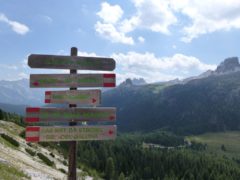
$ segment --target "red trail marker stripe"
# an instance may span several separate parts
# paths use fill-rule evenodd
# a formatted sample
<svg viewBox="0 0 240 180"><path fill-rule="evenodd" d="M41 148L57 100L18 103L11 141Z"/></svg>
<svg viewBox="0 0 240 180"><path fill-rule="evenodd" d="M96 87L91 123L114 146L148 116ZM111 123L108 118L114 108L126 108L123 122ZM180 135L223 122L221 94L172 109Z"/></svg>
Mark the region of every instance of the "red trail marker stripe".
<svg viewBox="0 0 240 180"><path fill-rule="evenodd" d="M29 142L39 142L39 137L26 137L26 141Z"/></svg>
<svg viewBox="0 0 240 180"><path fill-rule="evenodd" d="M30 113L39 112L40 110L40 108L34 108L28 107L27 109L26 107L26 112Z"/></svg>
<svg viewBox="0 0 240 180"><path fill-rule="evenodd" d="M45 99L45 103L51 103L51 100L49 99Z"/></svg>
<svg viewBox="0 0 240 180"><path fill-rule="evenodd" d="M46 90L45 95L51 95L51 91L47 91Z"/></svg>
<svg viewBox="0 0 240 180"><path fill-rule="evenodd" d="M117 76L114 74L103 74L103 77L106 78L115 78Z"/></svg>
<svg viewBox="0 0 240 180"><path fill-rule="evenodd" d="M25 122L31 123L34 122L39 122L39 118L30 117L32 118L27 117L26 119L25 117Z"/></svg>
<svg viewBox="0 0 240 180"><path fill-rule="evenodd" d="M26 131L39 131L40 129L40 127L34 126L29 126L31 127L26 127Z"/></svg>
<svg viewBox="0 0 240 180"><path fill-rule="evenodd" d="M104 87L115 87L115 83L104 83Z"/></svg>

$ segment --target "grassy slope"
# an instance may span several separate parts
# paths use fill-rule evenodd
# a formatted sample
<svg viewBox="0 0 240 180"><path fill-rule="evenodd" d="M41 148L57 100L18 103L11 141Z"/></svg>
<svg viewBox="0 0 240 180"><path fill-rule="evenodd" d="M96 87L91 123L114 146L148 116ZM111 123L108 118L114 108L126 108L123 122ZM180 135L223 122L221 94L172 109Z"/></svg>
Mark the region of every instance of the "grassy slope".
<svg viewBox="0 0 240 180"><path fill-rule="evenodd" d="M226 156L232 158L232 157L240 159L240 131L226 131L228 132L214 133L207 133L202 135L194 136L190 136L186 138L189 140L191 140L207 144L207 151L215 153ZM226 149L226 151L223 151L221 148L222 145L224 145Z"/></svg>
<svg viewBox="0 0 240 180"><path fill-rule="evenodd" d="M29 179L29 177L22 172L15 168L6 164L0 162L0 171L1 177L0 179L8 180L19 179Z"/></svg>

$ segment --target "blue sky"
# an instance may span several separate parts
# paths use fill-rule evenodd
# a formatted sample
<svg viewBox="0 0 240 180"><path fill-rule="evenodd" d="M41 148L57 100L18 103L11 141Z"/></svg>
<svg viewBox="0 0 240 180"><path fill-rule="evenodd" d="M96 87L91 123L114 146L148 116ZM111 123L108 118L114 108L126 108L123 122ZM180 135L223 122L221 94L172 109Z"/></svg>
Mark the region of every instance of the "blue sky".
<svg viewBox="0 0 240 180"><path fill-rule="evenodd" d="M128 77L145 78L148 82L163 81L178 78L183 78L199 74L209 69L214 69L222 61L226 58L232 56L239 56L240 38L240 0L181 0L131 0L113 1L63 0L59 1L55 0L36 1L24 0L20 1L14 0L0 0L0 80L14 80L24 78L28 78L30 73L62 73L67 71L55 70L41 70L31 69L26 66L26 62L28 54L38 54L69 55L70 47L75 46L79 49L79 55L89 56L100 56L113 57L117 63L116 71L119 83Z"/></svg>

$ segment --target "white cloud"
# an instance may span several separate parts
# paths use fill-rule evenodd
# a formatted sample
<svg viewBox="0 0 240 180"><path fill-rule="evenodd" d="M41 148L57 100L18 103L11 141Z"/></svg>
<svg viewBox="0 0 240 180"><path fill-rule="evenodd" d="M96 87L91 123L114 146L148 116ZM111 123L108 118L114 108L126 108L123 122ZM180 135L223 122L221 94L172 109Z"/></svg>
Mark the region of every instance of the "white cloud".
<svg viewBox="0 0 240 180"><path fill-rule="evenodd" d="M0 22L3 22L9 25L12 29L12 30L21 35L25 35L28 31L29 33L29 28L25 25L16 21L13 21L9 19L3 14L0 13Z"/></svg>
<svg viewBox="0 0 240 180"><path fill-rule="evenodd" d="M20 72L18 75L18 79L29 79L29 75L23 72Z"/></svg>
<svg viewBox="0 0 240 180"><path fill-rule="evenodd" d="M112 42L116 43L120 43L132 45L134 44L134 41L132 37L129 37L125 35L125 33L118 31L114 25L109 23L102 23L98 21L95 25L95 28L98 33L105 38L111 41Z"/></svg>
<svg viewBox="0 0 240 180"><path fill-rule="evenodd" d="M22 68L27 68L28 66L28 59L26 57L21 63Z"/></svg>
<svg viewBox="0 0 240 180"><path fill-rule="evenodd" d="M184 26L183 31L184 36L180 39L183 41L188 43L189 42L203 34L211 33L222 30L227 31L233 28L240 28L240 0L216 0L212 1L206 0L185 0L181 1L171 0L172 8L176 11L181 13L187 16L192 20L191 24Z"/></svg>
<svg viewBox="0 0 240 180"><path fill-rule="evenodd" d="M144 43L145 41L145 39L141 36L138 37L139 42Z"/></svg>
<svg viewBox="0 0 240 180"><path fill-rule="evenodd" d="M97 53L92 53L94 52L90 53L86 52L78 51L78 56L82 56L91 57L101 57L97 55L95 54Z"/></svg>
<svg viewBox="0 0 240 180"><path fill-rule="evenodd" d="M107 39L114 43L121 43L131 45L135 44L134 43L134 41L132 37L128 37L124 31L119 28L119 24L115 24L119 21L123 14L123 11L119 5L111 5L106 2L103 2L101 5L101 9L97 14L101 19L103 21L97 21L97 23L95 25L95 29L100 35L106 39Z"/></svg>
<svg viewBox="0 0 240 180"><path fill-rule="evenodd" d="M177 22L177 19L170 8L170 2L163 0L134 0L133 2L136 9L136 12L131 16L129 18L121 19L124 13L124 12L119 5L111 5L106 2L101 4L101 10L97 14L101 19L101 21L96 21L95 28L98 33L105 38L115 43L120 43L132 45L134 44L134 38L126 35L126 34L133 31L138 28L145 29L166 34L170 34L169 27Z"/></svg>
<svg viewBox="0 0 240 180"><path fill-rule="evenodd" d="M176 24L182 33L181 41L188 43L202 35L212 33L218 31L228 31L232 29L240 29L240 0L211 0L213 1L205 0L167 0L131 0L135 8L135 12L127 17L123 17L124 13L123 9L118 5L110 5L109 3L105 2L101 4L101 10L96 14L102 19L95 24L96 31L102 36L112 42L127 44L134 44L134 40L128 33L135 31L137 29L143 29L168 35L171 34L170 27ZM182 15L188 17L187 21L183 20Z"/></svg>
<svg viewBox="0 0 240 180"><path fill-rule="evenodd" d="M140 27L151 30L151 31L158 32L165 34L170 34L169 27L177 22L177 19L174 14L170 6L171 5L169 1L163 0L133 0L135 6L137 10L137 18L138 16L140 22L139 25Z"/></svg>
<svg viewBox="0 0 240 180"><path fill-rule="evenodd" d="M113 23L113 24L117 22L122 16L123 15L123 11L119 5L114 5L112 6L106 2L103 2L101 5L101 9L97 14L102 20L103 18L104 23Z"/></svg>
<svg viewBox="0 0 240 180"><path fill-rule="evenodd" d="M213 64L206 64L200 61L198 58L181 54L175 54L169 57L158 57L153 53L146 52L146 53L129 52L127 53L114 53L109 56L116 61L116 68L115 72L117 73L117 83L119 84L127 78L144 78L148 82L165 81L174 79L178 78L180 79L199 74L210 69L213 70L217 67ZM91 53L79 51L78 54L79 56L102 57L95 53ZM80 71L83 73L92 73L92 71ZM94 71L100 73L107 73L104 71Z"/></svg>
<svg viewBox="0 0 240 180"><path fill-rule="evenodd" d="M121 53L117 54L113 54L112 57L116 60L117 64L117 70L121 77L130 77L132 78L137 77L137 78L141 77L147 80L148 82L163 81L169 80L177 78L182 78L194 75L198 75L198 74L210 69L215 69L217 65L206 64L202 62L198 59L192 56L188 56L181 54L176 54L170 57L157 57L152 53L147 53L149 52L143 54L134 52L129 52L126 54Z"/></svg>
<svg viewBox="0 0 240 180"><path fill-rule="evenodd" d="M3 69L1 68L5 69L12 70L17 70L18 68L18 67L14 65L4 64L0 64L0 68Z"/></svg>
<svg viewBox="0 0 240 180"><path fill-rule="evenodd" d="M119 26L119 30L124 33L127 33L132 31L135 30L138 25L139 25L140 21L139 17L138 16L134 16L129 19L125 19L121 22L120 22Z"/></svg>

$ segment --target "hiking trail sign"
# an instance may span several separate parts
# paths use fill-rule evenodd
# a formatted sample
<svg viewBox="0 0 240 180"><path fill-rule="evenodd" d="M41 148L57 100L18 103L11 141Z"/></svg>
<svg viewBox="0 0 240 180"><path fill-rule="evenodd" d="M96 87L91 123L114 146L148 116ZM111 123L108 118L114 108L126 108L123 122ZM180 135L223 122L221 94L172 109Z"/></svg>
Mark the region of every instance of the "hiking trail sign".
<svg viewBox="0 0 240 180"><path fill-rule="evenodd" d="M95 106L100 104L101 102L101 92L99 89L95 89L93 90L81 90L63 91L46 91L45 94L45 103L53 103L57 104L61 103L70 104L78 104L93 105Z"/></svg>
<svg viewBox="0 0 240 180"><path fill-rule="evenodd" d="M33 88L47 88L51 87L52 88L77 87L115 87L115 83L116 79L115 78L115 74L31 74L30 77L30 87Z"/></svg>
<svg viewBox="0 0 240 180"><path fill-rule="evenodd" d="M40 142L59 141L72 141L79 140L77 141L96 140L111 140L116 138L116 125L104 125L100 126L30 126L26 128L26 141L31 142Z"/></svg>
<svg viewBox="0 0 240 180"><path fill-rule="evenodd" d="M38 123L61 122L69 122L69 126L30 126L26 127L26 142L69 141L69 153L68 180L76 180L76 171L77 141L98 140L112 140L116 138L117 130L116 125L83 125L77 126L77 122L105 122L112 123L116 121L116 108L96 107L101 101L101 91L97 89L81 90L77 90L78 87L86 88L87 87L116 87L116 78L115 74L103 73L105 74L78 74L76 70L87 70L110 71L114 70L116 65L114 59L110 58L96 57L87 57L77 56L78 48L72 47L70 56L43 55L37 54L33 54L28 57L28 65L32 68L61 69L69 69L71 74L30 74L30 88L70 88L69 91L45 91L45 103L60 104L69 104L69 108L48 108L28 107L26 110L26 114L25 121L28 123ZM81 107L77 108L77 104L81 104Z"/></svg>
<svg viewBox="0 0 240 180"><path fill-rule="evenodd" d="M92 108L43 108L30 107L26 109L26 115L25 122L29 123L46 122L68 122L75 121L73 122L82 121L86 122L89 121L101 121L101 122L105 121L112 122L116 120L116 108L105 108L107 107Z"/></svg>
<svg viewBox="0 0 240 180"><path fill-rule="evenodd" d="M31 68L60 69L69 69L88 70L109 71L111 71L115 69L115 63L114 59L110 58L96 57L91 57L71 56L66 56L46 55L33 54L29 56L28 60L28 64Z"/></svg>

